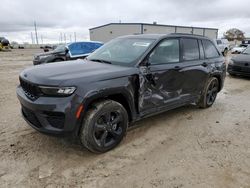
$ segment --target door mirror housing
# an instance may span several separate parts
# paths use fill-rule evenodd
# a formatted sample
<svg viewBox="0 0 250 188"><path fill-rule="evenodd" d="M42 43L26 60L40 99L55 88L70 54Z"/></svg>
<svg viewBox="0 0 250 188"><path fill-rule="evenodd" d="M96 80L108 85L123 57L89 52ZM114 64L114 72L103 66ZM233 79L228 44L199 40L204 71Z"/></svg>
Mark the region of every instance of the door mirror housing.
<svg viewBox="0 0 250 188"><path fill-rule="evenodd" d="M144 60L142 61L141 66L149 67L150 65L150 56L146 56Z"/></svg>

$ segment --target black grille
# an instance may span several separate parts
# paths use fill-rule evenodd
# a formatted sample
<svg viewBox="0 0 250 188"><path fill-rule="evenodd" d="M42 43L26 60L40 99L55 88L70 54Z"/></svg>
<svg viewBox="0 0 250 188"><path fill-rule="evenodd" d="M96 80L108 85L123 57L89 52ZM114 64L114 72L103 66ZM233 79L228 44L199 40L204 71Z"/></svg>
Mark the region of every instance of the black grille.
<svg viewBox="0 0 250 188"><path fill-rule="evenodd" d="M56 128L61 129L64 127L65 115L63 113L59 112L45 112L43 113L47 115L47 117L46 118L49 123L51 126Z"/></svg>
<svg viewBox="0 0 250 188"><path fill-rule="evenodd" d="M54 117L48 117L47 119L50 125L56 128L61 129L64 127L64 118Z"/></svg>
<svg viewBox="0 0 250 188"><path fill-rule="evenodd" d="M33 84L23 80L23 79L20 78L20 84L26 95L28 97L33 100L37 99L40 93L40 91L39 87Z"/></svg>
<svg viewBox="0 0 250 188"><path fill-rule="evenodd" d="M25 118L33 125L39 128L43 126L41 124L34 113L30 110L24 107L22 107L22 111Z"/></svg>

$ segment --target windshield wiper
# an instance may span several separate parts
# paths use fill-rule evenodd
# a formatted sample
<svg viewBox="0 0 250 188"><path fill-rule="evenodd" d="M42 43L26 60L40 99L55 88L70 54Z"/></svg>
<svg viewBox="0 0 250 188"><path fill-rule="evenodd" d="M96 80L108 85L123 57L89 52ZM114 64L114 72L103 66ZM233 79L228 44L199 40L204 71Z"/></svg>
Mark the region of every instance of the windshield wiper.
<svg viewBox="0 0 250 188"><path fill-rule="evenodd" d="M108 61L100 59L88 59L88 60L96 62L104 63L109 64L113 64L109 61Z"/></svg>

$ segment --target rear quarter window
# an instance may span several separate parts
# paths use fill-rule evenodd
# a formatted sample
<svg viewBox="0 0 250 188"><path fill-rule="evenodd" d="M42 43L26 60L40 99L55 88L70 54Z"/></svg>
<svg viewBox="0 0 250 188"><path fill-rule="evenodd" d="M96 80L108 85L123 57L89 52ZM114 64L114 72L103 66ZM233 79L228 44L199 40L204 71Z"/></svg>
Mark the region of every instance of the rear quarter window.
<svg viewBox="0 0 250 188"><path fill-rule="evenodd" d="M215 58L220 56L220 55L214 44L210 41L208 40L202 40L203 45L205 53L205 57L208 58Z"/></svg>

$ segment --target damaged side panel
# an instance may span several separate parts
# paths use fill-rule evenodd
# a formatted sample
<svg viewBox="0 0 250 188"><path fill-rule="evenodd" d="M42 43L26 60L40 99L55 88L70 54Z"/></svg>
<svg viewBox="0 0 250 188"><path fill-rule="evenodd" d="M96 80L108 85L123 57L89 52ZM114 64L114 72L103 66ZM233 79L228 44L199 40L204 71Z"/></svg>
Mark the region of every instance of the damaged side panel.
<svg viewBox="0 0 250 188"><path fill-rule="evenodd" d="M147 113L148 110L150 110L163 107L167 105L174 105L181 97L183 93L182 88L183 84L183 80L182 75L178 71L169 69L161 70L156 70L159 68L155 67L151 67L150 70L149 69L147 73L139 75L140 84L139 95L139 108L142 113Z"/></svg>

